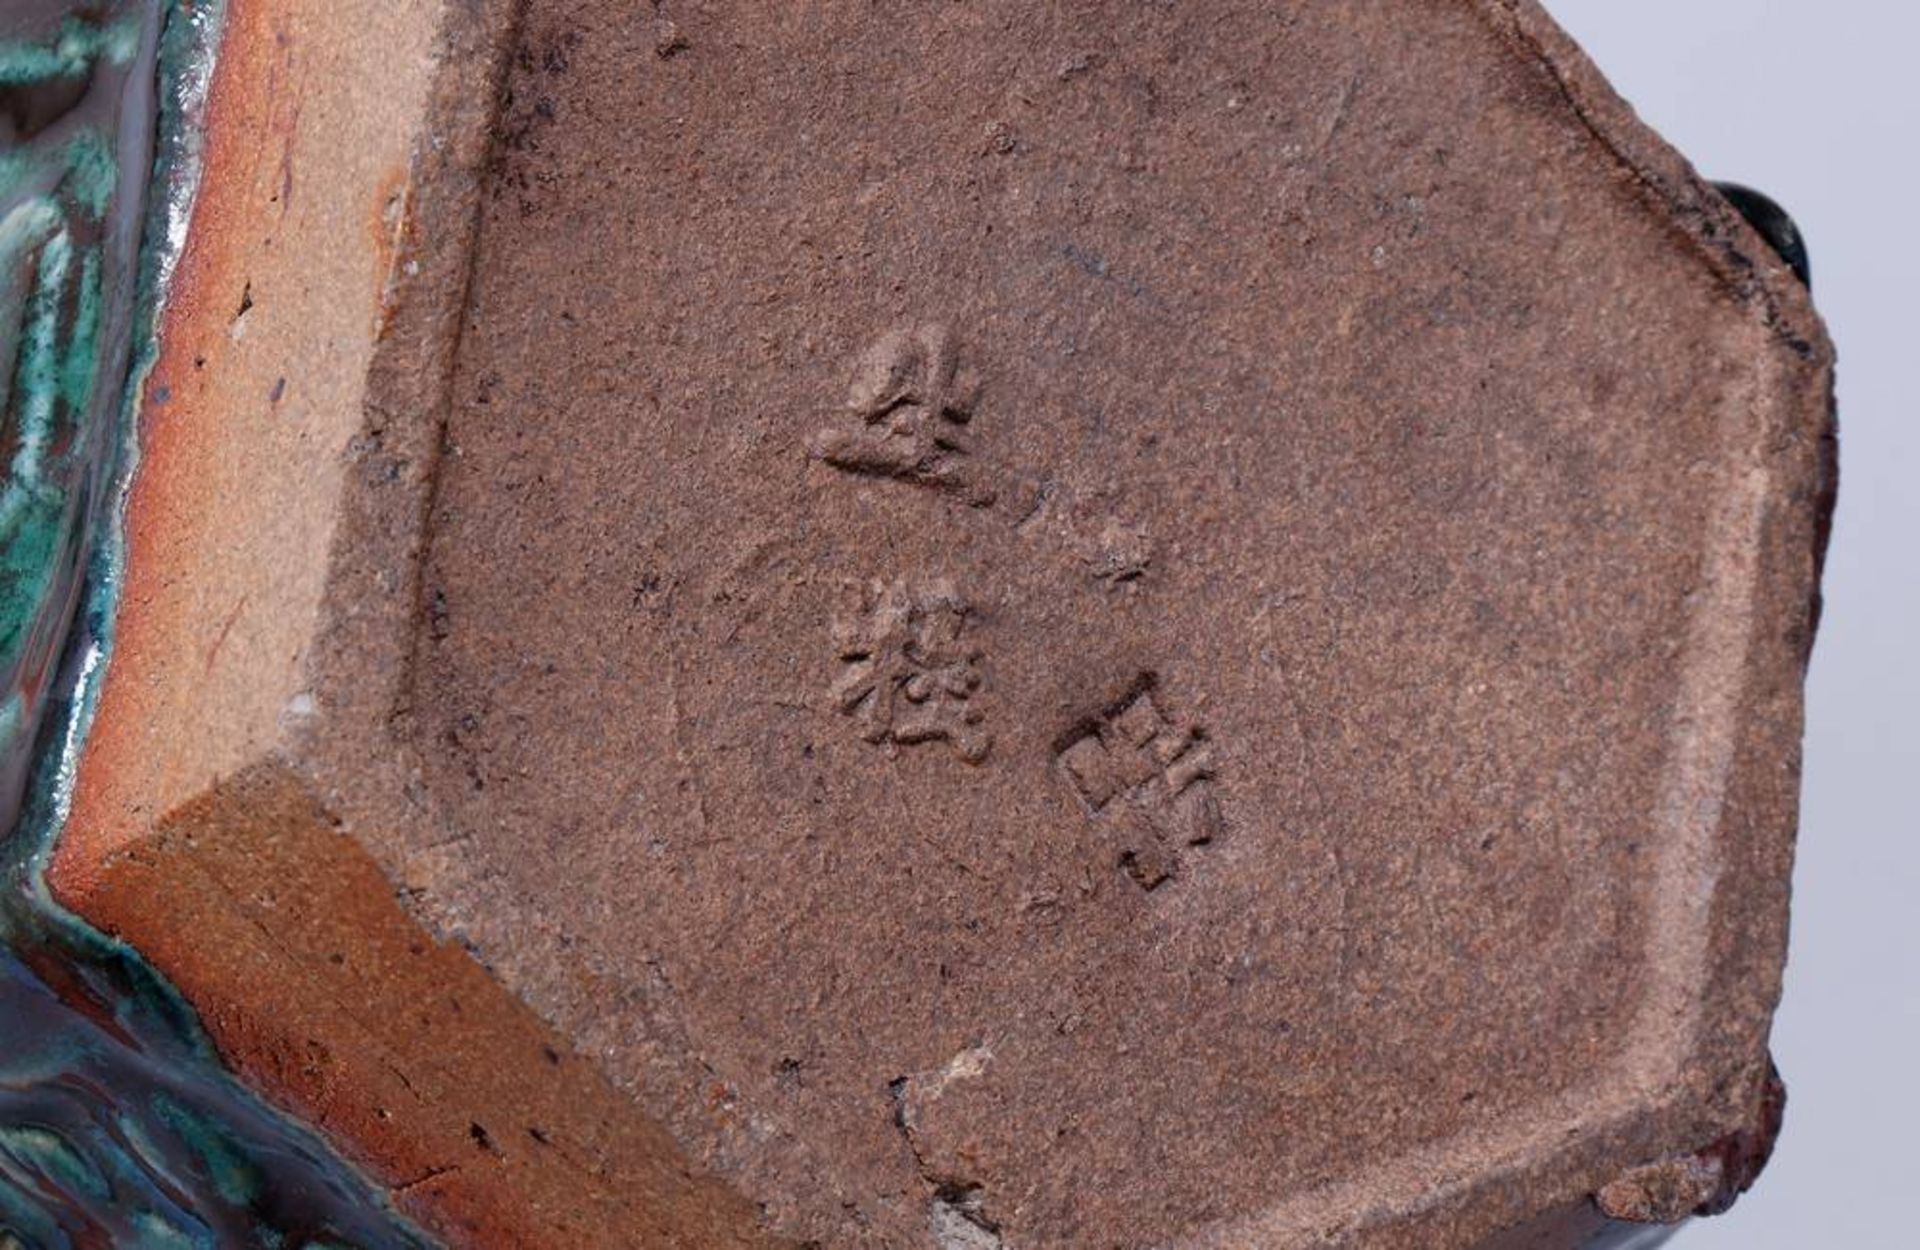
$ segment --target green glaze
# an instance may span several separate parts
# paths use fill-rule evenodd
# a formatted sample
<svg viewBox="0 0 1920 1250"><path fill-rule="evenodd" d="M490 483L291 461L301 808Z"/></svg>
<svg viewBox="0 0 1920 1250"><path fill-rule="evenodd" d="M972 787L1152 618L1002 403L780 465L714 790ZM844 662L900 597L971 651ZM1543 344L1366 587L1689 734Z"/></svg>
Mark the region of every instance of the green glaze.
<svg viewBox="0 0 1920 1250"><path fill-rule="evenodd" d="M11 374L0 381L0 447L12 447L0 488L0 675L17 673L35 621L45 606L75 521L67 498L84 458L97 453L99 439L85 437L103 362L100 342L105 232L119 174L110 131L91 126L45 139L34 136L0 156L0 272L10 278L0 290L0 325L14 330ZM105 23L69 17L51 40L0 42L0 84L22 87L46 80L87 77L101 60L124 66L140 47L140 21L130 14Z"/></svg>
<svg viewBox="0 0 1920 1250"><path fill-rule="evenodd" d="M36 42L22 41L0 43L0 84L27 84L52 79L81 77L91 70L96 61L104 60L116 66L125 66L136 56L140 45L140 22L131 14L107 23L76 15L64 19L55 37Z"/></svg>

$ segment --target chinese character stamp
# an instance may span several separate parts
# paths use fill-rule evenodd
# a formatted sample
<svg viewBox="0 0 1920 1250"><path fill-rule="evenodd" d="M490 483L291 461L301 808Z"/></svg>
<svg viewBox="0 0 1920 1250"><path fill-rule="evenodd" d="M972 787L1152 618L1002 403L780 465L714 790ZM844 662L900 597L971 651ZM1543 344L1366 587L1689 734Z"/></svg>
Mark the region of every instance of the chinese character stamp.
<svg viewBox="0 0 1920 1250"><path fill-rule="evenodd" d="M962 364L954 334L943 324L924 324L910 330L894 329L869 346L857 362L842 421L817 431L810 444L815 457L847 472L886 477L952 492L976 507L993 503L994 493L982 485L970 460L972 445L969 429L980 390L979 376Z"/></svg>
<svg viewBox="0 0 1920 1250"><path fill-rule="evenodd" d="M1129 696L1059 752L1060 769L1090 814L1113 829L1120 844L1119 863L1138 885L1151 891L1176 873L1182 848L1208 844L1222 832L1222 819L1213 781L1216 770L1214 754L1198 727L1176 725L1163 714L1150 681L1142 681Z"/></svg>
<svg viewBox="0 0 1920 1250"><path fill-rule="evenodd" d="M984 683L981 667L982 652L962 639L971 610L948 583L940 582L918 589L898 581L871 586L857 617L837 627L838 657L845 667L831 689L837 710L855 720L862 740L887 747L943 740L969 765L985 760L991 746L991 735L981 727L984 715L976 699Z"/></svg>

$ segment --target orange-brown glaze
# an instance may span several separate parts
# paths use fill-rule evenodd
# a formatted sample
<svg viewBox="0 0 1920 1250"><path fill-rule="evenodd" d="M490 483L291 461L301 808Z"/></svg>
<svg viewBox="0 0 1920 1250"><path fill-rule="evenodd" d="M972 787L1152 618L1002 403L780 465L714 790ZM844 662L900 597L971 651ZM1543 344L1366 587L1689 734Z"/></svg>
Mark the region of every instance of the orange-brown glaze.
<svg viewBox="0 0 1920 1250"><path fill-rule="evenodd" d="M269 764L234 779L168 817L159 834L109 859L88 904L186 989L223 1056L274 1100L325 1131L384 1181L402 1209L457 1245L488 1247L761 1246L751 1205L711 1180L696 1179L669 1136L631 1111L629 1102L458 947L431 939L403 914L379 868L286 771Z"/></svg>
<svg viewBox="0 0 1920 1250"><path fill-rule="evenodd" d="M210 90L202 177L190 238L179 260L162 323L159 357L144 388L138 418L140 459L128 502L126 575L113 652L94 729L83 753L71 818L50 870L51 884L63 901L84 911L104 857L141 835L161 813L278 745L285 703L296 694L331 535L339 453L358 425L366 367L381 319L397 233L391 206L405 198L408 156L426 87L438 6L338 5L316 0L243 0L233 5ZM369 101L348 88L380 80L387 94ZM308 171L329 193L301 195L297 188Z"/></svg>

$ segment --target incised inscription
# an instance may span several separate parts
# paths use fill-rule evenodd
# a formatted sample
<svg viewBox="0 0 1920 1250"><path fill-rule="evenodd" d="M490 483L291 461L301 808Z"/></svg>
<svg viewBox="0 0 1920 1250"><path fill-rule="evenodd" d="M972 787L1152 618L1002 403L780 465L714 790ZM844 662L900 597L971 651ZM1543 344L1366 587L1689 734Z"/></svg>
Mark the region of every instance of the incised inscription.
<svg viewBox="0 0 1920 1250"><path fill-rule="evenodd" d="M896 581L870 587L857 616L837 626L838 656L845 667L831 689L837 710L853 718L864 741L889 747L945 740L964 761L974 765L987 758L992 736L981 727L985 716L977 698L983 685L982 652L962 639L971 610L948 582L935 582L918 588Z"/></svg>
<svg viewBox="0 0 1920 1250"><path fill-rule="evenodd" d="M1059 752L1060 768L1089 813L1114 832L1120 865L1142 889L1152 890L1177 873L1182 849L1211 843L1221 832L1222 820L1213 782L1216 770L1215 755L1198 727L1176 725L1160 710L1151 681L1143 679L1129 696Z"/></svg>
<svg viewBox="0 0 1920 1250"><path fill-rule="evenodd" d="M868 347L857 361L842 420L815 433L811 451L830 465L849 472L884 477L951 492L979 507L992 503L995 494L980 482L977 469L970 461L972 445L969 427L980 392L979 375L963 364L955 336L946 325L933 323L889 331Z"/></svg>

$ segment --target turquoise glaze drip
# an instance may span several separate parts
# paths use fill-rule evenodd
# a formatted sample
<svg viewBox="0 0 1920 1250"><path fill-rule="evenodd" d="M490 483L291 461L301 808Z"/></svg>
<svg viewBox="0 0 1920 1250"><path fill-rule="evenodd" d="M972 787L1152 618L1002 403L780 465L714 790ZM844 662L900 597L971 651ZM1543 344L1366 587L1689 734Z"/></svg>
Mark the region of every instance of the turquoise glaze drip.
<svg viewBox="0 0 1920 1250"><path fill-rule="evenodd" d="M382 1194L310 1133L274 1113L225 1071L182 999L133 952L59 910L41 883L45 857L65 813L73 765L111 649L113 604L120 580L120 496L135 456L131 402L150 358L155 315L190 212L197 127L221 11L216 0L0 0L0 828L9 831L0 845L0 1249L424 1247L430 1243L385 1205Z"/></svg>

